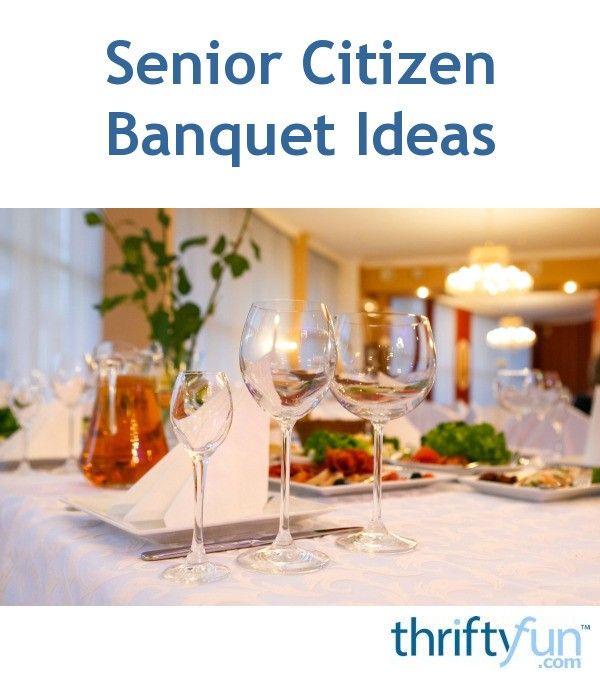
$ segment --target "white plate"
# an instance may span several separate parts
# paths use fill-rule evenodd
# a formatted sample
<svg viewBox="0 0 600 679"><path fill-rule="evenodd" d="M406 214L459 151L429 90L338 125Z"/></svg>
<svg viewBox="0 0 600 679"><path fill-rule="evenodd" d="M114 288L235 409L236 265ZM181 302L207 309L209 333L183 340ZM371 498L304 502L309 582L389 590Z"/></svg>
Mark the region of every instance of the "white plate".
<svg viewBox="0 0 600 679"><path fill-rule="evenodd" d="M61 497L60 501L70 507L77 509L135 536L165 544L185 542L191 540L192 524L179 527L166 527L162 521L126 522L123 518L132 507L129 505L119 504L120 494L125 491L105 492L100 496ZM247 516L225 523L205 523L205 538L212 540L224 537L243 537L251 532L272 530L276 532L279 520L279 496L271 495L260 515ZM294 523L304 519L331 511L331 507L304 499L290 498L290 519Z"/></svg>
<svg viewBox="0 0 600 679"><path fill-rule="evenodd" d="M464 477L459 479L460 482L468 485L478 492L486 494L496 495L513 499L535 502L545 502L566 500L584 496L600 495L600 484L588 484L570 487L553 489L549 489L521 486L491 481L486 481L475 478Z"/></svg>
<svg viewBox="0 0 600 679"><path fill-rule="evenodd" d="M290 490L293 495L304 495L325 497L351 494L372 493L372 483L355 483L343 485L331 486L316 486L304 483L290 482ZM382 486L383 491L402 490L407 490L421 487L444 481L454 481L457 477L453 474L443 473L437 472L433 478L417 479L410 479L395 481L383 481ZM280 480L275 478L269 478L269 485L270 489L275 491L280 489ZM392 470L402 474L402 471L395 466Z"/></svg>
<svg viewBox="0 0 600 679"><path fill-rule="evenodd" d="M388 461L391 464L400 466L417 471L424 471L439 472L439 470L458 476L469 476L478 475L490 471L500 472L502 473L510 471L516 472L524 469L526 465L518 464L496 465L483 465L472 468L466 468L460 465L444 465L429 463L424 463L400 460Z"/></svg>

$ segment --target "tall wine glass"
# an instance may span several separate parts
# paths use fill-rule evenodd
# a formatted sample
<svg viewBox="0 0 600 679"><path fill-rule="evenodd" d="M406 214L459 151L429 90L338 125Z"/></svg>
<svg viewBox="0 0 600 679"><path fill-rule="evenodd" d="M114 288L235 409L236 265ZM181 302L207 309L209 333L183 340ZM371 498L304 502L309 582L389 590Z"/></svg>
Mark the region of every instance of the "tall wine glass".
<svg viewBox="0 0 600 679"><path fill-rule="evenodd" d="M42 401L44 388L43 377L40 372L34 371L17 379L13 385L10 395L10 404L22 429L22 455L19 464L15 470L15 473L23 474L31 471L30 460L30 447L31 427L33 422L39 413L39 407Z"/></svg>
<svg viewBox="0 0 600 679"><path fill-rule="evenodd" d="M540 422L544 421L548 414L553 410L560 400L563 387L558 373L554 371L540 371L540 376L537 380L536 405L535 409L537 417Z"/></svg>
<svg viewBox="0 0 600 679"><path fill-rule="evenodd" d="M324 553L301 548L293 543L289 526L290 440L294 422L306 415L319 403L329 386L334 370L336 354L332 322L326 306L302 301L276 300L252 305L242 334L240 348L240 367L246 385L254 399L278 422L282 432L281 499L279 531L273 545L248 551L238 556L238 563L249 569L276 574L311 572L323 567L330 561Z"/></svg>
<svg viewBox="0 0 600 679"><path fill-rule="evenodd" d="M62 473L76 473L80 471L78 461L80 449L76 440L76 419L84 394L90 387L90 370L83 357L67 355L59 355L55 361L55 367L51 377L51 382L54 394L68 409L68 436L69 444L68 455L64 464L57 469Z"/></svg>
<svg viewBox="0 0 600 679"><path fill-rule="evenodd" d="M183 563L166 569L163 573L164 578L184 583L211 582L222 579L230 573L226 566L207 561L203 537L203 502L208 460L225 439L230 429L233 411L232 397L228 380L223 372L193 372L180 372L175 382L170 405L170 419L176 436L191 458L193 465L195 506L193 536L191 550Z"/></svg>
<svg viewBox="0 0 600 679"><path fill-rule="evenodd" d="M522 444L523 439L520 433L521 425L525 416L535 411L539 401L538 397L544 377L540 371L527 368L521 369L498 369L494 383L494 391L498 404L514 416L516 433L514 445L518 447Z"/></svg>
<svg viewBox="0 0 600 679"><path fill-rule="evenodd" d="M372 553L395 553L409 551L417 545L415 540L398 536L388 531L382 520L381 506L382 486L382 453L384 425L389 421L403 416L417 407L425 398L432 386L435 378L436 358L431 326L425 316L401 313L354 313L339 315L336 324L336 337L338 361L331 389L342 406L355 415L369 421L372 426L374 437L373 509L370 521L360 532L344 536L336 540L339 545L349 550Z"/></svg>

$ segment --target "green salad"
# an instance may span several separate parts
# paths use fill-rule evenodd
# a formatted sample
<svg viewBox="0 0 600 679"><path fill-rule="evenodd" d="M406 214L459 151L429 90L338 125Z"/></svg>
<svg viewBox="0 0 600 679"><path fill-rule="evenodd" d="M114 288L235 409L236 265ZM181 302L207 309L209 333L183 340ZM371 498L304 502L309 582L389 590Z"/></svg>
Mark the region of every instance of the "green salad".
<svg viewBox="0 0 600 679"><path fill-rule="evenodd" d="M325 462L326 452L329 449L349 449L347 448L370 450L370 443L368 439L348 434L325 431L318 430L311 433L304 442L304 449L311 457L314 462L318 464Z"/></svg>
<svg viewBox="0 0 600 679"><path fill-rule="evenodd" d="M505 437L502 432L497 432L491 424L485 423L471 425L461 421L441 423L421 437L422 446L431 448L445 457L456 456L464 456L471 462L480 462L495 465L507 464L511 460L513 453L507 448Z"/></svg>
<svg viewBox="0 0 600 679"><path fill-rule="evenodd" d="M0 439L7 438L17 431L20 428L18 423L10 408L6 407L0 409Z"/></svg>

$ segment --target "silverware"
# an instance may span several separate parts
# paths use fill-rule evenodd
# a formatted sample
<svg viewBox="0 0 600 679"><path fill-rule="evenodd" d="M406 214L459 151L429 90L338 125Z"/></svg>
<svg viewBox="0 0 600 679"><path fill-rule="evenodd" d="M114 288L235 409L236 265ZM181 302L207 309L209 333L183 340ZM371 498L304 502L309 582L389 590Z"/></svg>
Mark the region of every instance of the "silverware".
<svg viewBox="0 0 600 679"><path fill-rule="evenodd" d="M207 553L219 552L246 548L270 544L275 538L277 534L269 534L253 538L245 538L231 541L231 540L209 543L205 543L205 549ZM142 560L149 561L154 561L185 557L190 551L189 545L184 547L175 547L143 551L140 556ZM305 539L323 536L328 534L354 531L361 530L361 526L350 526L348 527L333 527L300 531L293 534L293 539Z"/></svg>

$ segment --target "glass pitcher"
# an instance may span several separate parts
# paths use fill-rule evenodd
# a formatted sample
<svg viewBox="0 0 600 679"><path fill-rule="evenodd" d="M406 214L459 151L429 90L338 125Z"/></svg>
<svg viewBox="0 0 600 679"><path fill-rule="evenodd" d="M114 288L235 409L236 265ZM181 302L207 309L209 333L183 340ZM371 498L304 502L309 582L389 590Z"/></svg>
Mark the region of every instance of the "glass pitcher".
<svg viewBox="0 0 600 679"><path fill-rule="evenodd" d="M168 452L156 390L157 380L162 364L162 352L159 345L154 344L142 351L124 342L104 342L97 346L92 355L88 357L88 362L96 374L96 393L95 402L81 458L82 473L95 485L106 487L128 487L139 479Z"/></svg>

